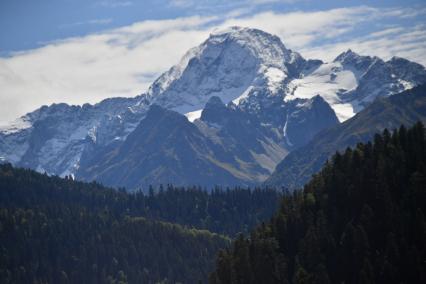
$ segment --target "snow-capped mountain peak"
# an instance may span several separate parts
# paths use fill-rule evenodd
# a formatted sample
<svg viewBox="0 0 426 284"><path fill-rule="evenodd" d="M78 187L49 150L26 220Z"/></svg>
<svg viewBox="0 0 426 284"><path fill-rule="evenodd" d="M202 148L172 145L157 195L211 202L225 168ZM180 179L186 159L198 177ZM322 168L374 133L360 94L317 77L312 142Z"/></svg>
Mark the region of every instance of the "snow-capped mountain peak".
<svg viewBox="0 0 426 284"><path fill-rule="evenodd" d="M361 76L367 71L369 67L378 62L378 61L383 62L381 59L375 56L371 57L372 56L367 56L361 55L355 52L350 49L347 50L336 57L333 61L333 63L339 63L344 67L347 69L350 69L357 73L356 75Z"/></svg>
<svg viewBox="0 0 426 284"><path fill-rule="evenodd" d="M278 36L272 35L263 31L256 29L235 26L230 28L212 33L206 43L213 43L218 44L230 41L238 43L241 47L246 48L252 52L254 56L259 58L262 63L269 66L274 66L278 68L284 68L284 62L289 62L292 60L291 51L287 49Z"/></svg>
<svg viewBox="0 0 426 284"><path fill-rule="evenodd" d="M193 113L202 109L210 97L217 96L226 103L233 101L238 104L239 100L247 95L253 87L260 87L268 89L272 93L276 93L290 75L291 66L304 60L299 54L287 49L278 37L256 29L236 27L232 27L228 29L214 32L205 42L186 53L180 62L158 78L149 89L147 97L153 102L182 113Z"/></svg>
<svg viewBox="0 0 426 284"><path fill-rule="evenodd" d="M353 51L351 50L353 49L348 49L337 56L334 60L334 62L343 62L348 60L351 61L355 59L360 59L358 58L363 57L357 53Z"/></svg>
<svg viewBox="0 0 426 284"><path fill-rule="evenodd" d="M375 56L363 56L349 49L336 57L332 62L319 65L313 69L303 71L301 77L291 81L288 85L288 93L284 99L288 101L297 98L311 98L316 95L322 96L332 107L341 122L346 120L353 116L378 97L387 96L400 92L426 81L426 73L425 69L422 65L403 59L393 58L386 62Z"/></svg>

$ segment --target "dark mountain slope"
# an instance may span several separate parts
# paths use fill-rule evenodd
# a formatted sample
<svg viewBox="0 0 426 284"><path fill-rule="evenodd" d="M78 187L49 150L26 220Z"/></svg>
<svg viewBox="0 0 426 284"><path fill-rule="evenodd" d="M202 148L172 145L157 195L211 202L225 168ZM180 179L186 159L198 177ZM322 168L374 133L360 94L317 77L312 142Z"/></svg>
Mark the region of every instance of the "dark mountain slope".
<svg viewBox="0 0 426 284"><path fill-rule="evenodd" d="M221 149L216 146L203 135L194 124L190 123L184 116L173 111L166 110L154 104L149 111L146 117L121 145L105 152L99 154L84 164L77 174L77 178L88 180L96 180L110 186L122 186L132 189L151 184L156 184L160 181L165 184L170 183L181 185L185 185L190 181L195 185L215 184L218 179L223 181L223 184L238 184L238 179L222 168L211 162L216 157L225 155L220 153Z"/></svg>
<svg viewBox="0 0 426 284"><path fill-rule="evenodd" d="M275 110L276 116L287 120L285 137L278 130L263 122L258 116L244 111L233 104L226 105L217 97L210 98L202 112L201 117L192 123L184 116L176 112L154 105L134 131L123 141L117 141L101 149L95 149L84 152L76 177L88 181L95 180L109 186L117 187L122 186L131 189L169 183L182 186L201 185L211 188L215 185L228 186L238 185L249 186L262 183L272 172L277 164L288 153L288 149L297 147L319 130L334 125L338 122L333 110L320 96L309 100L296 99L286 106L280 105Z"/></svg>
<svg viewBox="0 0 426 284"><path fill-rule="evenodd" d="M227 106L217 97L212 97L206 105L199 120L194 122L203 134L207 137L215 144L221 147L225 156L217 157L219 161L227 161L230 157L234 157L234 161L230 163L228 169L236 175L253 183L259 183L265 180L272 172L276 164L280 161L279 157L283 158L287 153L287 148L280 143L280 139L276 133L270 129L263 126L257 117L247 113L238 108L232 103Z"/></svg>

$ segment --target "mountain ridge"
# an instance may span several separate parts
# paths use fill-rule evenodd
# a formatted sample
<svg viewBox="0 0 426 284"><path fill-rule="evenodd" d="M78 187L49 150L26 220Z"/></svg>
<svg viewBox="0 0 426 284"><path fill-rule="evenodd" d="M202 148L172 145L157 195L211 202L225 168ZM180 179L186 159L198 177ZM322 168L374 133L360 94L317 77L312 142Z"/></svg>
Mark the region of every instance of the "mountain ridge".
<svg viewBox="0 0 426 284"><path fill-rule="evenodd" d="M294 189L302 187L308 179L320 169L326 161L329 158L337 151L343 151L348 147L352 147L361 142L365 142L371 139L375 133L380 132L384 129L394 129L403 124L408 127L419 121L426 122L426 85L421 85L405 92L386 98L379 99L352 118L345 122L320 132L307 144L289 154L286 158L278 164L273 174L264 183L270 185L282 186Z"/></svg>
<svg viewBox="0 0 426 284"><path fill-rule="evenodd" d="M61 176L77 174L93 153L100 153L123 143L145 117L151 105L157 104L185 115L190 121L201 125L199 118L206 104L211 97L217 96L227 105L248 114L260 124L259 132L268 133L262 140L269 142L282 159L284 153L305 145L318 131L338 123L336 116L341 122L370 104L377 97L388 96L426 81L426 72L423 66L400 58L394 58L386 62L377 58L361 56L351 51L336 58L336 62L325 63L319 60L306 60L298 53L286 48L278 37L256 29L234 27L222 32L212 34L205 42L189 51L183 58L180 63L161 75L151 86L147 93L131 98L111 98L94 105L86 104L80 107L57 104L39 109L23 117L13 125L0 131L0 158L14 164ZM318 95L330 105L335 114L317 104L318 109L308 113L301 110L302 103L312 99ZM272 159L273 153L255 159L260 165L258 175L264 175L263 169L274 169L277 158ZM302 130L308 125L305 134ZM241 142L233 139L233 143ZM254 154L248 154L247 159Z"/></svg>

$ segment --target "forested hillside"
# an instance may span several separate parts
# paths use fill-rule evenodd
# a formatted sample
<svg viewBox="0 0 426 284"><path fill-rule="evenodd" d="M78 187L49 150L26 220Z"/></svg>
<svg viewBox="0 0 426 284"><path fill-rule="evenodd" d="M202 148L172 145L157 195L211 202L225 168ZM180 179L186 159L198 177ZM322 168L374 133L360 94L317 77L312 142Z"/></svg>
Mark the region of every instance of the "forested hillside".
<svg viewBox="0 0 426 284"><path fill-rule="evenodd" d="M305 187L291 196L284 197L280 209L269 223L264 223L251 233L250 238L238 237L231 250L221 251L217 261L217 267L210 277L210 283L426 283L426 150L425 127L419 122L414 127L408 130L403 127L391 134L387 129L380 135L375 135L373 143L358 144L356 148L347 150L342 154L337 153Z"/></svg>
<svg viewBox="0 0 426 284"><path fill-rule="evenodd" d="M182 282L191 283L206 279L213 267L214 259L218 250L228 245L232 236L239 232L249 231L255 224L272 216L282 195L273 190L217 189L209 193L198 188L159 188L155 194L153 189L148 194L138 193L131 194L106 188L96 183L85 183L40 174L31 170L17 169L7 164L0 166L0 283L151 283L164 280L168 283ZM209 229L220 234L201 229Z"/></svg>
<svg viewBox="0 0 426 284"><path fill-rule="evenodd" d="M110 214L101 212L93 213L73 207L53 206L47 210L33 209L0 209L1 239L0 274L1 283L151 283L164 280L168 283L183 281L195 282L204 279L206 273L211 266L211 260L219 248L226 246L228 241L225 237L204 231L186 229L174 224L158 222L136 217L117 218Z"/></svg>

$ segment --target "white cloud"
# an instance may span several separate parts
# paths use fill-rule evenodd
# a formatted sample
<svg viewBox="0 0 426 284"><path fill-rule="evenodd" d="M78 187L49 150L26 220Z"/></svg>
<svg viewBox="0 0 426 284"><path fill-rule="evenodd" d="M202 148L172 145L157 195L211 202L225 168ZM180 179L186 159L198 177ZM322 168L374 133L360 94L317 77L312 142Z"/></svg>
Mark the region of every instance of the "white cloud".
<svg viewBox="0 0 426 284"><path fill-rule="evenodd" d="M303 12L299 11L287 13L263 12L247 16L247 11L233 10L221 17L202 17L198 16L166 20L156 20L139 22L128 26L91 35L52 42L41 48L14 54L7 58L0 58L0 122L9 121L44 104L56 102L65 102L73 104L94 103L108 97L117 96L135 96L146 90L151 82L160 74L175 64L188 49L204 41L212 30L233 25L255 27L280 36L286 46L301 52L304 57L331 60L339 53L349 48L361 53L375 55L386 58L396 55L426 64L426 30L424 25L414 25L408 28L396 25L386 26L371 33L348 37L358 26L377 22L384 17L406 17L415 13L411 10L398 9L382 11L368 7L355 7L313 12Z"/></svg>
<svg viewBox="0 0 426 284"><path fill-rule="evenodd" d="M272 12L263 12L249 17L230 19L221 24L223 27L236 25L241 26L255 27L280 36L284 43L290 47L295 49L303 47L318 39L336 37L350 30L359 23L365 21L374 16L377 10L367 7L357 7L355 8L345 8L314 12L292 12L283 14Z"/></svg>
<svg viewBox="0 0 426 284"><path fill-rule="evenodd" d="M190 17L175 20L153 21L146 21L122 28L102 33L79 38L73 38L51 43L41 48L16 54L9 58L0 58L0 110L2 122L9 121L44 104L50 104L56 102L65 102L73 104L94 103L108 97L119 96L135 96L146 90L150 83L160 74L175 64L184 53L196 43L203 41L208 36L208 32L196 29L213 18Z"/></svg>
<svg viewBox="0 0 426 284"><path fill-rule="evenodd" d="M359 37L346 41L337 42L316 47L303 48L301 51L304 56L308 58L320 58L327 61L332 60L338 54L350 48L356 52L365 55L377 56L385 60L389 59L393 56L403 57L422 64L426 67L426 28L422 25L409 28L400 29L400 28L385 29L370 35Z"/></svg>
<svg viewBox="0 0 426 284"><path fill-rule="evenodd" d="M111 18L108 18L104 19L91 19L93 20L74 22L75 23L61 25L60 28L66 28L78 26L85 25L105 25L111 23L113 20Z"/></svg>
<svg viewBox="0 0 426 284"><path fill-rule="evenodd" d="M88 23L90 24L101 25L108 24L112 22L112 19L110 18L106 19L97 19L89 20Z"/></svg>
<svg viewBox="0 0 426 284"><path fill-rule="evenodd" d="M404 32L404 28L400 27L394 27L390 28L386 28L382 30L377 32L372 33L367 37L374 38L381 37L391 35L398 33L400 33Z"/></svg>

